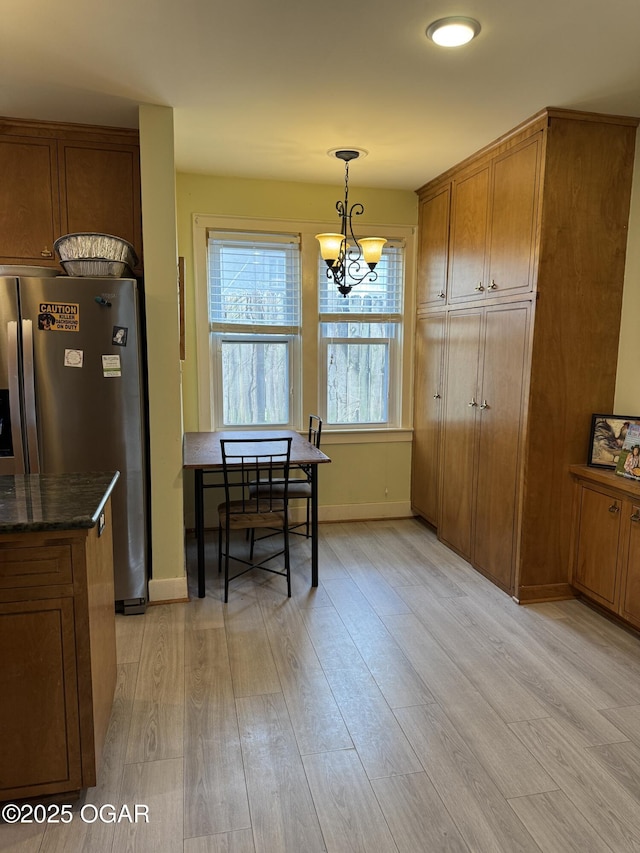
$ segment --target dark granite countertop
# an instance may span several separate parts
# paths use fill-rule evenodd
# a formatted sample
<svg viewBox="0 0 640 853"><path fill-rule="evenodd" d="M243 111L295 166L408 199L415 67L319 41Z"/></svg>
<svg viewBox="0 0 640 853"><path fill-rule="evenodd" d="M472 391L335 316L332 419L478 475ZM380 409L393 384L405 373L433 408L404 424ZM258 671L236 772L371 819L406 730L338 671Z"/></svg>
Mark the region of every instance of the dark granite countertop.
<svg viewBox="0 0 640 853"><path fill-rule="evenodd" d="M100 473L43 474L13 475L0 476L0 533L22 532L90 528L95 525L119 477L119 472Z"/></svg>

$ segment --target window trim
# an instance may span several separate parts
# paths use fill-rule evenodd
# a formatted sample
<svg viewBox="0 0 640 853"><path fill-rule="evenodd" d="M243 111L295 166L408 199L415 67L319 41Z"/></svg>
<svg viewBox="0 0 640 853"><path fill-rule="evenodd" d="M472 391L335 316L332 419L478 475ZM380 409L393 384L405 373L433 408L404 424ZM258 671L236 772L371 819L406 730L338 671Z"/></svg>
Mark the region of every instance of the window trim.
<svg viewBox="0 0 640 853"><path fill-rule="evenodd" d="M196 372L198 415L198 430L212 431L213 373L210 356L210 334L207 300L207 232L212 229L223 231L253 231L271 234L281 232L300 234L302 264L301 323L299 347L298 374L294 379L294 402L297 406L299 422L297 428L303 432L306 428L304 412L318 411L318 393L320 348L319 331L319 312L317 294L317 233L335 230L335 220L297 220L204 214L192 214L196 340ZM416 227L370 222L367 227L383 233L390 239L405 241L405 274L404 307L398 343L401 377L398 387L390 390L398 397L394 403L399 414L399 426L382 428L378 425L362 428L327 427L327 436L349 433L382 437L383 433L393 434L411 428L412 414L413 335L415 320Z"/></svg>
<svg viewBox="0 0 640 853"><path fill-rule="evenodd" d="M403 328L407 315L406 273L408 248L405 240L399 240L388 234L388 247L404 248L402 264L405 280L402 290L402 299L399 312L360 312L338 313L320 310L318 331L319 341L319 377L326 390L323 403L319 401L318 411L325 422L325 431L352 431L364 429L399 429L402 425L402 413L400 409L402 380L405 369L404 354L402 344ZM350 423L334 423L329 421L329 404L327 351L329 342L335 342L354 345L365 344L366 338L323 335L322 324L345 324L385 325L392 325L396 326L394 335L369 338L368 342L374 344L385 340L388 349L387 372L388 389L387 402L387 418L386 422L362 421ZM326 275L323 262L319 261L319 275Z"/></svg>

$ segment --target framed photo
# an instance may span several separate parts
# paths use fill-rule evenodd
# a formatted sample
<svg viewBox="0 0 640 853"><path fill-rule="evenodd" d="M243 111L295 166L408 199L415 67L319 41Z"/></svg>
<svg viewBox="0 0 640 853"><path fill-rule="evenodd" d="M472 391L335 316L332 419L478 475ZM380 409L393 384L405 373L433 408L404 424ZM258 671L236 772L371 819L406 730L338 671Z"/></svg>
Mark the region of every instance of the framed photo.
<svg viewBox="0 0 640 853"><path fill-rule="evenodd" d="M632 425L635 429L640 427L640 416L630 416L611 414L599 414L592 414L591 431L590 435L588 465L592 467L605 468L615 470L621 455L627 432Z"/></svg>
<svg viewBox="0 0 640 853"><path fill-rule="evenodd" d="M635 480L640 480L640 425L631 424L627 430L621 452L618 459L615 471L618 475Z"/></svg>

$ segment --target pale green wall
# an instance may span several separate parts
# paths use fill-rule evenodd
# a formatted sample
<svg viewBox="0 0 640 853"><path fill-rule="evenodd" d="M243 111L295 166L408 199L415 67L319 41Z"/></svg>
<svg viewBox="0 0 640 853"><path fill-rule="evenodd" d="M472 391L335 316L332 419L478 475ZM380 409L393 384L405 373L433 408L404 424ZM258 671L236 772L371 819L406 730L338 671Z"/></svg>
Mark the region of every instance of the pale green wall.
<svg viewBox="0 0 640 853"><path fill-rule="evenodd" d="M174 581L185 576L182 457L182 414L177 287L177 257L173 114L170 108L141 104L139 111L146 314L148 338L150 441L151 469L152 580L149 585L150 600L163 600L185 597L187 583Z"/></svg>
<svg viewBox="0 0 640 853"><path fill-rule="evenodd" d="M640 137L637 142L630 214L622 314L615 400L614 408L616 413L640 416L640 385L638 381L638 369L640 365Z"/></svg>
<svg viewBox="0 0 640 853"><path fill-rule="evenodd" d="M178 173L176 183L179 254L186 259L186 358L183 369L184 431L198 430L196 339L194 299L192 218L194 214L236 216L303 221L334 220L339 225L334 203L343 195L344 187L209 176ZM326 434L323 446L333 463L319 469L321 517L368 517L408 514L410 497L410 436L401 436L398 440L336 444ZM364 225L386 224L414 227L417 223L417 198L414 192L361 188L351 185L351 198L365 205ZM186 524L192 525L191 478L186 475L185 480L187 515ZM207 524L211 523L210 508L207 512Z"/></svg>

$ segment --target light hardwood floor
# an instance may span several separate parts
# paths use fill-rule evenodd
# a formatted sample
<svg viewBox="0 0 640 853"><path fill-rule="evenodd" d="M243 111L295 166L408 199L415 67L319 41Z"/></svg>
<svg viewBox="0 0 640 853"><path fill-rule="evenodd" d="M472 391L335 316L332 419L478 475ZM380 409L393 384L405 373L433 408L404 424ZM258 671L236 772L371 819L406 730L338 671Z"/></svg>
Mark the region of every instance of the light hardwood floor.
<svg viewBox="0 0 640 853"><path fill-rule="evenodd" d="M284 578L258 573L233 582L228 606L222 604L218 572L210 571L206 599L149 608L144 616L118 617L118 685L99 784L76 802L71 824L0 826L0 851L94 851L175 853L388 853L479 853L640 851L640 640L576 600L520 607L444 546L419 521L403 521L321 525L320 587L310 590L309 543L294 536L293 598L286 599ZM150 822L86 823L79 818L83 805L147 805ZM213 566L216 547L211 539L206 549ZM194 548L188 543L189 565L193 568Z"/></svg>

